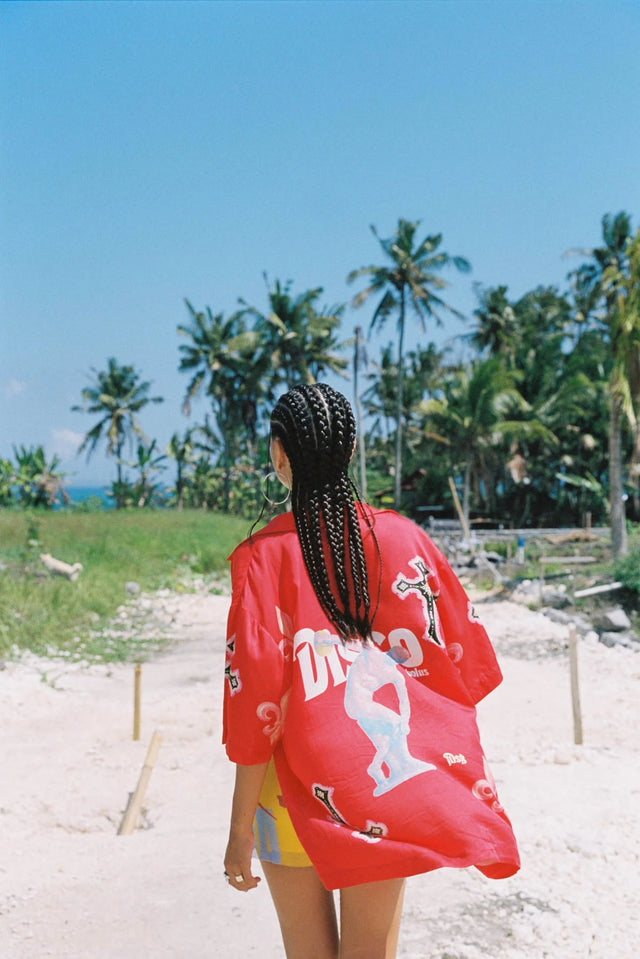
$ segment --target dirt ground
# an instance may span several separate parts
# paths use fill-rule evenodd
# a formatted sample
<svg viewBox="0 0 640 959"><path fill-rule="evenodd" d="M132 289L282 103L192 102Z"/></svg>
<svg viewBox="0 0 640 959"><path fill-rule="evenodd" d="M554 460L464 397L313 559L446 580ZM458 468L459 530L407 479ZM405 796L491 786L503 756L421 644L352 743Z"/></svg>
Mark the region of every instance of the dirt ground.
<svg viewBox="0 0 640 959"><path fill-rule="evenodd" d="M135 959L248 959L281 959L283 952L266 885L247 895L229 889L221 877L233 772L220 744L226 596L165 595L144 598L148 618L174 639L168 650L142 667L142 740L132 740L133 666L85 667L27 656L0 672L0 959ZM579 662L585 744L574 746L566 628L509 601L481 600L476 606L496 646L506 681L478 708L486 753L519 841L524 866L515 877L493 883L475 871L442 870L409 880L399 952L401 959L635 958L640 940L640 765L638 755L640 720L640 654L622 647L606 648L593 636L580 639ZM151 737L157 729L163 738L137 830L131 836L116 836L128 796L136 785Z"/></svg>

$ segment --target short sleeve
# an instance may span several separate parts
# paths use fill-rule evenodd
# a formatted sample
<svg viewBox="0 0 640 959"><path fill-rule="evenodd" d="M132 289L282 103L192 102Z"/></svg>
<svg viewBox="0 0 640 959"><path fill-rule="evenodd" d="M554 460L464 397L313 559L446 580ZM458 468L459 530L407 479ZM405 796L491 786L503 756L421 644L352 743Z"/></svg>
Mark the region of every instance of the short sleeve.
<svg viewBox="0 0 640 959"><path fill-rule="evenodd" d="M223 711L223 739L229 759L238 764L251 765L268 761L282 734L288 696L288 688L282 644L275 640L240 601L232 606L228 622Z"/></svg>

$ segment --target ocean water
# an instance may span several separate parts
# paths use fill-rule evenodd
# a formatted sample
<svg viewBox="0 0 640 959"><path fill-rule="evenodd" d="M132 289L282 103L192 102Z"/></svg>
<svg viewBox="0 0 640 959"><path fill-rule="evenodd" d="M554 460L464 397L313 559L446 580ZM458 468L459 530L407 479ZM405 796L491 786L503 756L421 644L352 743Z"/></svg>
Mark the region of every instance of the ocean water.
<svg viewBox="0 0 640 959"><path fill-rule="evenodd" d="M113 508L113 499L107 495L108 486L69 486L66 489L72 503L77 505L85 502L93 496L101 500L104 508Z"/></svg>

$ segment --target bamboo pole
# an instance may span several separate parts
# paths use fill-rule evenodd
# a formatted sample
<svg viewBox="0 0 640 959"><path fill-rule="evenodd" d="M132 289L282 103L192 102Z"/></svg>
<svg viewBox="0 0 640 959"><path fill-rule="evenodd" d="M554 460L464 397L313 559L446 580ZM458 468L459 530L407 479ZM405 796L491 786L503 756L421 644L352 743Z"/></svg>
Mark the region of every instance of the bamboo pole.
<svg viewBox="0 0 640 959"><path fill-rule="evenodd" d="M130 835L134 830L144 797L157 757L161 742L161 734L156 730L152 737L144 764L142 768L136 788L130 798L118 830L118 835Z"/></svg>
<svg viewBox="0 0 640 959"><path fill-rule="evenodd" d="M458 495L453 478L450 476L448 480L454 503L463 531L466 540L472 553L473 551L470 533Z"/></svg>
<svg viewBox="0 0 640 959"><path fill-rule="evenodd" d="M605 584L584 589L574 592L574 598L579 598L617 590L623 588L623 583L619 582L615 582L610 584Z"/></svg>
<svg viewBox="0 0 640 959"><path fill-rule="evenodd" d="M141 687L141 665L136 663L134 673L134 701L133 724L133 741L139 741L140 737L140 709Z"/></svg>
<svg viewBox="0 0 640 959"><path fill-rule="evenodd" d="M582 719L581 710L578 671L577 632L575 625L571 624L569 628L569 653L571 688L574 734L574 743L580 746L583 742Z"/></svg>
<svg viewBox="0 0 640 959"><path fill-rule="evenodd" d="M571 564L587 564L596 562L596 557L579 555L570 555L566 556L541 556L538 561L542 565L549 565L560 564L564 565Z"/></svg>

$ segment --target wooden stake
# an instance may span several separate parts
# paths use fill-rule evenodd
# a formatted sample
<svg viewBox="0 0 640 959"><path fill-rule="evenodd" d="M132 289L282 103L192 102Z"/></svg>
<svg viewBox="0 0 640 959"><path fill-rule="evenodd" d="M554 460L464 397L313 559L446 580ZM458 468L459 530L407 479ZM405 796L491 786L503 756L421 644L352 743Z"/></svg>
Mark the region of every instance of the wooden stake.
<svg viewBox="0 0 640 959"><path fill-rule="evenodd" d="M161 742L161 736L159 732L155 731L151 740L147 754L135 791L131 796L118 830L118 835L129 835L134 831L144 797L157 757Z"/></svg>
<svg viewBox="0 0 640 959"><path fill-rule="evenodd" d="M450 476L448 480L454 503L463 531L467 543L471 552L473 552L470 533L458 495L453 478Z"/></svg>
<svg viewBox="0 0 640 959"><path fill-rule="evenodd" d="M141 682L141 665L136 663L134 674L134 702L133 725L133 741L139 741L140 737L140 704Z"/></svg>
<svg viewBox="0 0 640 959"><path fill-rule="evenodd" d="M580 746L583 742L582 721L580 699L578 672L577 631L575 625L571 624L569 631L569 650L570 670L572 703L574 732L574 743Z"/></svg>

